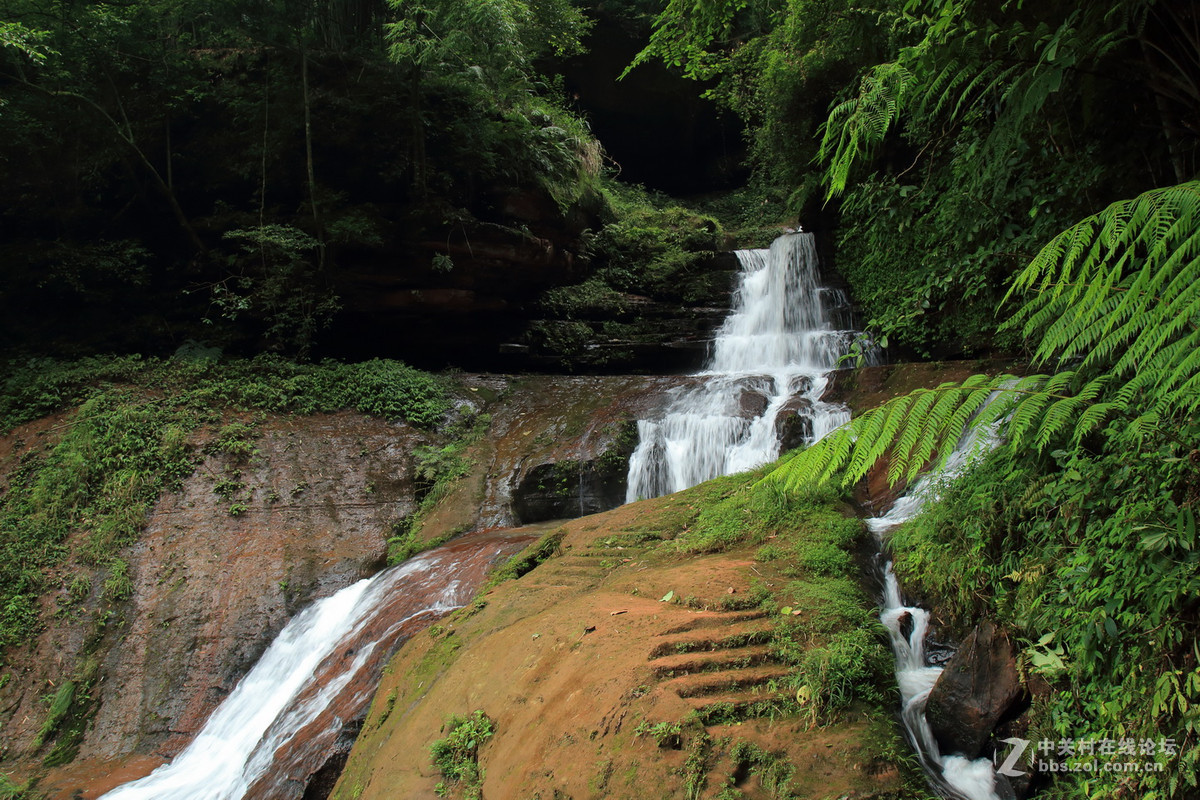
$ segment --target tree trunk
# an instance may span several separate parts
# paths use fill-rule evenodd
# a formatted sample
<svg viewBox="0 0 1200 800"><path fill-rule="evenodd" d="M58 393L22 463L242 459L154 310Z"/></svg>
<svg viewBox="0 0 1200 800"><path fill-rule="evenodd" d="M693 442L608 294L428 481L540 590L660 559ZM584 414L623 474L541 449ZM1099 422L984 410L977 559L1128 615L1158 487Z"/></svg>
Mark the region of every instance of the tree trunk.
<svg viewBox="0 0 1200 800"><path fill-rule="evenodd" d="M317 199L312 143L311 109L308 77L307 54L302 41L298 42L301 61L306 166L311 208L318 245L318 268L325 269L326 247L323 223Z"/></svg>
<svg viewBox="0 0 1200 800"><path fill-rule="evenodd" d="M72 99L98 113L111 127L119 140L126 144L150 177L155 187L163 196L176 220L187 236L190 242L199 253L207 254L208 250L194 229L179 203L171 187L126 130L106 111L94 101L82 95L73 92L60 90L52 91L22 79L14 78L21 84L32 90L51 97L63 97Z"/></svg>

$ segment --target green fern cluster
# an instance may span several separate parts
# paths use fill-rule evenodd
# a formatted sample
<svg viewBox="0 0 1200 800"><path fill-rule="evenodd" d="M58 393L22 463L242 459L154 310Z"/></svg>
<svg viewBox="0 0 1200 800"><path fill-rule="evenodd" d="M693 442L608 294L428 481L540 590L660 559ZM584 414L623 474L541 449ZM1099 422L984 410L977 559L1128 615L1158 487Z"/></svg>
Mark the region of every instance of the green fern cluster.
<svg viewBox="0 0 1200 800"><path fill-rule="evenodd" d="M873 147L881 143L899 115L913 81L913 75L903 63L893 62L877 66L862 78L858 95L833 107L824 126L818 157L821 162L826 162L827 198L839 194L845 190L852 166L864 160Z"/></svg>
<svg viewBox="0 0 1200 800"><path fill-rule="evenodd" d="M825 164L826 198L845 193L853 167L867 163L890 130L897 126L902 113L910 117L908 135L926 142L985 114L990 116L990 132L976 158L983 162L1009 155L1029 123L1056 96L1071 71L1091 67L1114 49L1137 28L1136 10L1121 2L1104 13L1075 10L1055 28L1043 23L1029 27L1014 19L1001 32L996 23L972 23L969 2L941 3L932 16L907 17L906 24L922 38L914 45L900 49L894 61L873 66L861 79L857 95L834 106L825 123L817 161Z"/></svg>
<svg viewBox="0 0 1200 800"><path fill-rule="evenodd" d="M1027 297L1004 325L1019 328L1033 345L1035 366L1052 366L1056 372L1022 377L975 375L960 384L950 383L904 395L863 414L779 467L768 479L792 490L829 481L838 474L846 485L862 479L882 457L889 459L888 481L911 480L925 465L944 462L965 430L1005 422L1008 445L1014 452L1031 448L1038 453L1061 441L1075 445L1107 423L1118 423L1106 430L1135 444L1150 432L1194 415L1200 405L1200 182L1193 181L1116 203L1056 236L1017 277L1007 297Z"/></svg>

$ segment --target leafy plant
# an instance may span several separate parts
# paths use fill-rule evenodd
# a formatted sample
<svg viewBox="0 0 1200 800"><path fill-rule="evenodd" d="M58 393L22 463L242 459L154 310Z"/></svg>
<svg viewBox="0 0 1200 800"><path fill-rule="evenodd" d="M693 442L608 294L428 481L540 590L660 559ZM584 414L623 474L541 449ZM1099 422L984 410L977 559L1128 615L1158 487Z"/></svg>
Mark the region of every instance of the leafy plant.
<svg viewBox="0 0 1200 800"><path fill-rule="evenodd" d="M119 602L130 598L133 593L133 585L128 573L128 563L122 559L114 558L109 566L109 574L104 581L103 590L103 598L110 602Z"/></svg>
<svg viewBox="0 0 1200 800"><path fill-rule="evenodd" d="M1059 690L1032 710L1033 724L1050 736L1124 735L1177 741L1181 767L1171 774L1144 771L1135 778L1140 795L1183 798L1196 787L1193 765L1200 762L1200 682L1192 679L1189 665L1200 657L1200 627L1193 599L1200 590L1200 542L1196 538L1195 507L1199 501L1200 403L1200 224L1200 185L1192 181L1114 204L1056 236L1016 279L1009 297L1023 299L1006 324L1029 337L1035 365L1055 368L1050 375L983 377L899 397L862 416L781 466L767 481L795 489L832 480L857 481L885 456L890 480L911 480L927 461L943 462L965 429L1002 428L1009 445L978 459L965 477L940 489L942 499L892 536L897 574L911 587L938 599L941 612L965 625L982 613L996 613L1029 642L1022 662ZM1062 777L1068 791L1112 793L1121 778L1106 774ZM813 663L807 680L821 681L821 663Z"/></svg>
<svg viewBox="0 0 1200 800"><path fill-rule="evenodd" d="M1151 431L1189 417L1200 405L1200 330L1194 323L1200 312L1200 183L1193 182L1147 193L1131 201L1118 202L1054 238L1018 277L1009 295L1032 292L1007 323L1034 340L1034 364L1067 367L1051 375L972 377L962 382L900 396L852 420L838 435L827 437L781 466L771 479L793 489L808 483L823 483L839 472L847 485L859 480L886 454L890 482L909 481L931 460L945 461L965 428L982 429L1004 420L1009 450L1046 452L1058 443L1079 447L1087 436L1101 429L1128 446L1137 446Z"/></svg>
<svg viewBox="0 0 1200 800"><path fill-rule="evenodd" d="M67 715L75 698L76 686L75 682L70 680L64 680L59 685L55 692L51 697L47 716L34 741L34 747L38 748L52 736Z"/></svg>
<svg viewBox="0 0 1200 800"><path fill-rule="evenodd" d="M481 788L485 773L478 763L478 750L495 734L495 725L481 709L466 717L451 717L442 730L447 730L447 736L434 742L430 747L433 764L442 774L445 780L437 784L435 790L439 797L449 796L456 788L461 789L463 797L472 800L481 798Z"/></svg>
<svg viewBox="0 0 1200 800"><path fill-rule="evenodd" d="M634 735L638 737L647 736L655 740L658 747L663 748L680 749L681 743L682 725L678 722L671 722L663 721L656 723L651 723L647 720L643 720L634 730Z"/></svg>

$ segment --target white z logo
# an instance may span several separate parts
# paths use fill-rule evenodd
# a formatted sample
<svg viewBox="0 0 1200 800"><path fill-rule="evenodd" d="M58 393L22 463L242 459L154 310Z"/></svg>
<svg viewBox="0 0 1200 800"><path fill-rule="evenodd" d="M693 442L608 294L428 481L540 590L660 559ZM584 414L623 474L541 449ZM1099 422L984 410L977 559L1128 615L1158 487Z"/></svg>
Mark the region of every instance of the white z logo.
<svg viewBox="0 0 1200 800"><path fill-rule="evenodd" d="M1012 737L1000 741L1012 745L1012 749L1007 757L997 770L1000 774L1011 777L1021 776L1026 774L1024 771L1015 769L1018 761L1029 745L1031 741L1020 738Z"/></svg>

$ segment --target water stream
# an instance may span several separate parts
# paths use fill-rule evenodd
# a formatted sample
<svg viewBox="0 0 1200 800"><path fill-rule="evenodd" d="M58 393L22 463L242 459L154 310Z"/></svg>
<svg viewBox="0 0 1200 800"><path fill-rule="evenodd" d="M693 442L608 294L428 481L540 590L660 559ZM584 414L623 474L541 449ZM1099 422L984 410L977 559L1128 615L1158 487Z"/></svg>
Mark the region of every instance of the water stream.
<svg viewBox="0 0 1200 800"><path fill-rule="evenodd" d="M479 588L488 569L497 559L520 548L533 537L527 533L492 532L463 537L350 586L307 607L291 619L265 653L216 710L190 744L171 761L144 778L122 785L103 796L103 800L229 800L300 797L313 773L323 763L347 723L361 716L372 697L383 662L402 641L443 615L465 604Z"/></svg>
<svg viewBox="0 0 1200 800"><path fill-rule="evenodd" d="M812 235L792 234L777 239L768 250L739 251L742 270L731 313L717 333L712 357L700 385L679 388L660 419L639 421L639 444L630 461L627 502L675 492L721 475L744 471L774 460L780 452L779 422L788 411L807 418L805 440L811 444L850 419L850 409L820 400L829 374L860 334L851 330L848 303L840 291L821 287ZM927 610L905 606L890 561L882 568L885 591L881 620L890 632L902 700L902 722L936 789L947 797L969 800L998 800L990 761L942 755L924 716L925 702L943 668L929 664L924 647L930 616ZM915 515L943 481L951 480L964 469L979 442L974 435L963 440L943 470L922 479L883 516L865 522L878 537L882 554L886 531Z"/></svg>
<svg viewBox="0 0 1200 800"><path fill-rule="evenodd" d="M861 334L849 329L849 305L842 291L821 286L813 237L805 232L779 237L768 250L748 250L736 252L742 267L730 314L716 334L712 355L699 384L678 388L661 417L638 421L639 444L630 459L626 502L677 492L719 476L744 471L772 461L780 455L780 428L789 414L801 417L805 441L813 442L850 419L847 407L821 401L829 373Z"/></svg>
<svg viewBox="0 0 1200 800"><path fill-rule="evenodd" d="M261 658L214 713L189 746L172 761L145 777L112 790L102 800L251 800L301 797L315 770L323 764L349 722L361 717L373 693L383 662L406 637L470 600L494 560L521 547L532 535L494 532L463 537L314 603L291 620ZM807 443L817 440L849 419L848 408L821 400L829 374L861 334L851 329L849 305L841 291L820 286L813 236L801 233L782 236L767 250L740 251L741 272L731 313L716 335L711 361L695 383L678 388L659 418L639 421L639 442L629 464L628 501L676 492L715 477L755 468L778 457L782 430L790 424ZM882 619L892 633L907 730L945 793L974 800L993 800L990 763L941 756L923 717L923 704L941 668L926 665L923 643L929 613L904 606L890 564L885 569L886 601ZM915 513L935 485L927 478L883 516L867 523L879 535ZM913 619L911 636L901 633L904 614Z"/></svg>
<svg viewBox="0 0 1200 800"><path fill-rule="evenodd" d="M971 760L957 755L943 755L925 717L925 704L944 667L930 663L925 647L930 618L929 610L905 604L891 561L886 559L886 536L892 529L916 516L925 504L936 497L940 487L953 480L967 468L975 456L995 446L998 439L993 429L976 429L964 436L942 468L923 477L883 515L865 520L867 527L878 539L884 593L880 619L888 631L896 663L896 675L901 695L901 721L933 785L943 796L965 800L1002 800L997 792L993 763L985 758Z"/></svg>

